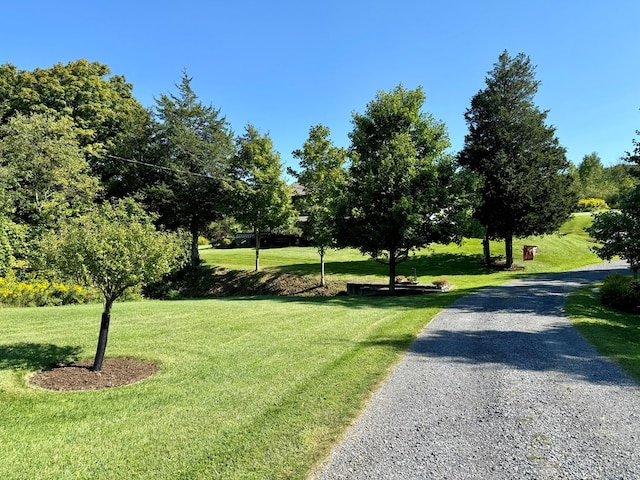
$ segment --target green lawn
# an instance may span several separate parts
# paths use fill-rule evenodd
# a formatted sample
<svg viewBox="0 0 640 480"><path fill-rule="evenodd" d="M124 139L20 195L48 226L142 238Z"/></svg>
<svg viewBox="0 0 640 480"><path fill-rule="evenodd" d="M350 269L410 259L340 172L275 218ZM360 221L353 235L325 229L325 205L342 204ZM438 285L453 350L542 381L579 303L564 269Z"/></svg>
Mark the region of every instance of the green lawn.
<svg viewBox="0 0 640 480"><path fill-rule="evenodd" d="M438 247L411 260L404 275L416 268L421 281L445 276L457 287L449 293L414 297L376 298L335 297L331 298L270 297L121 303L114 305L107 357L128 356L156 361L162 371L144 382L108 390L85 392L51 392L27 386L26 376L55 362L92 357L96 344L101 305L0 310L0 479L47 479L302 479L325 456L417 334L441 308L475 288L504 282L518 275L563 270L598 261L589 251L587 238L577 227L574 232L525 241L540 246L540 254L520 272L487 271L479 265L480 240L468 240L461 246ZM385 269L352 251L331 252L328 274L346 279L365 275L384 279ZM314 273L317 259L314 249L275 249L262 252L263 265L286 271ZM205 250L202 255L213 265L251 269L253 259L251 250ZM577 222L588 222L588 217L578 217ZM496 243L493 254L501 253Z"/></svg>
<svg viewBox="0 0 640 480"><path fill-rule="evenodd" d="M416 272L421 283L427 283L439 278L445 278L458 288L467 289L502 283L522 275L566 270L601 261L588 249L592 244L584 230L591 222L591 213L578 213L564 225L559 234L523 239L514 239L514 258L517 263L526 267L524 272L498 272L485 269L482 265L481 239L464 239L462 245L435 245L431 248L420 251L398 266L397 274L409 276ZM354 280L387 282L388 276L388 267L372 260L353 249L330 251L326 257L326 273L329 280L343 283ZM314 247L299 248L284 248L262 249L260 253L261 269L267 271L289 272L301 275L311 275L319 277L319 257ZM232 270L253 270L255 262L255 251L251 249L216 249L206 248L201 250L201 257L207 264ZM523 262L521 254L524 245L535 245L540 248L534 261ZM504 242L491 242L492 256L504 255Z"/></svg>
<svg viewBox="0 0 640 480"><path fill-rule="evenodd" d="M310 467L324 455L376 385L419 330L447 300L440 298L370 299L353 298L311 299L274 298L165 302L153 301L116 304L107 356L131 356L158 361L162 371L154 377L135 385L94 392L50 392L25 386L25 375L52 362L93 355L100 312L100 305L2 310L0 352L0 479L51 478L116 479L123 478L186 479L209 478L267 479L303 478Z"/></svg>
<svg viewBox="0 0 640 480"><path fill-rule="evenodd" d="M566 304L566 311L572 322L587 340L594 345L599 352L615 361L631 376L640 382L640 315L623 313L611 309L603 305L600 301L598 293L594 291L594 286L582 288L572 292Z"/></svg>

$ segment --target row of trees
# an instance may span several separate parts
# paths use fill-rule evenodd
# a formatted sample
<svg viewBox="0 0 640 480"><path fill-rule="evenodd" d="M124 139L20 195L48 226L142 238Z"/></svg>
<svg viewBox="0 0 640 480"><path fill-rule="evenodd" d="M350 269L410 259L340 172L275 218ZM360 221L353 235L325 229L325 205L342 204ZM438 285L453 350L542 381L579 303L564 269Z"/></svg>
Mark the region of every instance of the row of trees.
<svg viewBox="0 0 640 480"><path fill-rule="evenodd" d="M220 110L201 104L185 72L175 94L162 94L148 111L133 98L132 86L100 64L80 61L31 72L20 71L10 65L0 66L0 268L41 263L69 275L73 265L76 279L100 285L105 295L105 321L112 301L132 284L145 282L180 263L157 257L151 263L165 266L146 275L137 270L149 269L145 254L162 251L176 258L175 244L181 236L168 237L160 232L144 235L152 221L155 228L187 233L189 263L199 263L198 238L212 222L232 218L255 234L258 270L261 233L292 228L296 215L284 177L283 165L269 137L250 125L237 137ZM353 113L350 149L333 146L327 126L313 126L302 148L293 152L301 167L291 172L307 190L299 209L309 217L304 228L319 250L322 265L328 248L350 246L389 264L389 286L393 291L396 266L414 249L434 243L458 241L476 224L485 235L485 261L490 263L489 239L505 239L508 268L513 263L512 238L552 232L567 219L576 204L575 176L552 127L546 124L547 113L533 103L539 85L529 58L523 54L512 57L505 51L486 77L486 86L473 97L465 116L469 129L462 152L452 156L446 126L423 111L425 95L422 89L408 90L401 85L388 92L379 92L362 113ZM82 250L82 235L95 240L84 242L94 250ZM157 240L163 248L138 248ZM115 232L106 226L112 222L126 227ZM120 244L122 249L97 248L102 244ZM133 224L148 225L143 230L133 228ZM122 261L134 256L142 261ZM63 260L75 256L77 263Z"/></svg>
<svg viewBox="0 0 640 480"><path fill-rule="evenodd" d="M363 114L354 113L350 150L346 152L336 149L327 140L327 130L315 126L303 149L295 152L303 167L297 178L308 188L307 207L311 232L322 258L327 247L333 245L355 247L377 259L382 259L389 263L389 284L392 291L396 264L406 258L410 250L430 244L457 241L470 229L473 221L478 222L484 233L484 255L486 264L491 262L489 239L505 240L507 269L513 264L512 238L554 232L569 216L575 207L577 196L573 185L570 165L552 127L545 124L547 112L539 110L533 102L539 85L528 57L522 53L513 58L505 51L486 78L486 86L473 97L465 116L469 129L463 149L456 158L447 153L450 146L445 126L422 112L425 96L421 89L406 90L401 86L390 92L380 92ZM349 170L343 171L339 168L346 154L350 160Z"/></svg>
<svg viewBox="0 0 640 480"><path fill-rule="evenodd" d="M634 173L634 165L627 162L622 162L605 168L599 155L594 152L584 156L582 160L576 167L572 167L572 175L580 200L593 199L601 199L609 206L613 208L619 207L622 200L632 192L638 183L638 179Z"/></svg>
<svg viewBox="0 0 640 480"><path fill-rule="evenodd" d="M199 101L185 72L175 94L161 94L153 108L145 111L133 97L130 84L100 64L81 61L29 73L8 65L0 66L0 168L4 170L2 192L5 257L27 258L30 246L42 233L108 199L136 197L164 228L190 233L190 264L199 263L198 238L211 223L231 216L256 235L256 270L259 266L260 233L291 228L296 217L283 176L283 165L269 138L249 124L238 138L220 111ZM512 238L553 231L570 215L576 200L570 165L552 127L545 124L547 112L539 110L533 102L538 86L530 59L523 54L512 57L505 51L486 78L486 87L475 94L465 115L469 130L463 150L456 156L450 155L446 126L423 111L425 96L421 88L409 91L401 85L389 92L379 92L363 113L354 113L350 149L336 148L329 139L329 128L319 125L312 127L307 142L292 154L300 161L300 171L291 171L307 189L301 210L308 215L307 234L316 244L323 259L328 247L351 246L389 264L391 289L396 266L412 250L432 243L457 241L468 231L470 215L484 228L486 261L490 262L489 239L505 239L508 268L513 261Z"/></svg>
<svg viewBox="0 0 640 480"><path fill-rule="evenodd" d="M235 139L227 121L215 109L202 105L190 87L190 80L185 73L176 95L161 95L154 107L146 111L131 95L132 86L100 64L80 61L31 72L19 71L11 65L0 66L0 275L12 268L25 277L35 272L99 288L104 297L104 308L93 370L102 369L113 302L130 289L156 280L182 265L187 257L193 265L199 262L197 243L199 234L213 221L235 210L239 219L256 231L292 223L293 211L280 160L269 138L248 125L244 135ZM268 209L252 208L259 203L268 202Z"/></svg>

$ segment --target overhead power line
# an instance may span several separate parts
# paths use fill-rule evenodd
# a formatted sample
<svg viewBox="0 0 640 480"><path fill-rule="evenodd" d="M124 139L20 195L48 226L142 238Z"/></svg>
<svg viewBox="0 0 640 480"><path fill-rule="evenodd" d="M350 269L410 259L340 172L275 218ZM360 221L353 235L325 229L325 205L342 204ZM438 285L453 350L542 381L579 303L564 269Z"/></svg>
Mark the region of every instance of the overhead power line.
<svg viewBox="0 0 640 480"><path fill-rule="evenodd" d="M105 153L103 156L109 158L126 162L133 164L140 165L152 168L168 171L174 173L189 175L196 177L206 178L210 180L225 181L235 181L250 186L248 182L238 179L227 178L220 176L216 177L212 175L208 175L169 167L150 163L139 160L130 159ZM264 186L271 185L271 183L263 182L253 182L253 186Z"/></svg>
<svg viewBox="0 0 640 480"><path fill-rule="evenodd" d="M110 158L123 161L134 164L141 165L157 169L183 174L206 178L216 180L216 178L210 175L207 175L195 172L177 169L161 165L154 164L138 160L135 160L109 154L105 154L104 156Z"/></svg>

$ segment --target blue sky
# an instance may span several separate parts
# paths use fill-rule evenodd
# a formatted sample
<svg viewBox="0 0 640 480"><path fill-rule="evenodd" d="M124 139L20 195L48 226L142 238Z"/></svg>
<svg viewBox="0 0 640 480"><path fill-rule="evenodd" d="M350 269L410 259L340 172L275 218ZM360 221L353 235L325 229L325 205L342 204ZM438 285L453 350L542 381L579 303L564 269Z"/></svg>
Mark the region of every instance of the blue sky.
<svg viewBox="0 0 640 480"><path fill-rule="evenodd" d="M144 106L152 106L159 94L174 92L184 69L193 78L192 86L202 102L220 109L238 135L248 122L269 133L285 164L296 167L290 153L306 140L310 126L321 123L330 128L335 145L348 146L352 111L362 112L379 90L389 90L401 83L407 88L423 87L427 97L424 110L447 125L454 153L462 147L467 128L463 116L472 96L485 86L484 79L502 51L529 54L541 85L535 102L541 109L550 111L548 117L569 157L576 164L588 153L597 152L605 165L616 164L632 144L640 125L639 0L396 0L392 1L328 0L321 2L289 1L205 1L69 0L56 2L23 0L4 4L0 16L0 61L27 70L82 58L107 64L114 74L123 75L134 85L134 94Z"/></svg>

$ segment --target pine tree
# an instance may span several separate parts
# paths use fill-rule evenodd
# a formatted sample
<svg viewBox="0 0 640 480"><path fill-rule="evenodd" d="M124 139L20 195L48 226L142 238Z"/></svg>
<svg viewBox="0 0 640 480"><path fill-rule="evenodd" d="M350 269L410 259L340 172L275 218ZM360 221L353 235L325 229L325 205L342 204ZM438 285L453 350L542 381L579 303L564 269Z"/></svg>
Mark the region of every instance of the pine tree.
<svg viewBox="0 0 640 480"><path fill-rule="evenodd" d="M485 262L490 263L489 239L505 239L506 267L511 268L513 261L513 238L550 233L558 229L571 213L576 201L564 148L559 144L554 127L545 124L548 112L539 110L533 100L540 84L535 78L534 69L528 57L521 53L513 59L505 50L486 78L486 88L480 91L472 98L470 107L464 115L469 128L464 147L459 156L459 163L482 177L481 201L474 215L486 229L485 246Z"/></svg>

